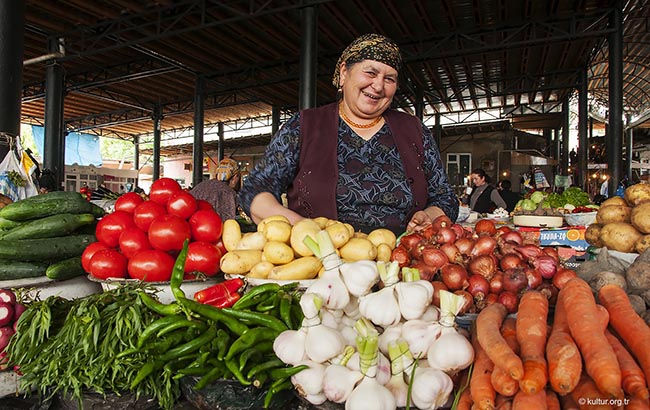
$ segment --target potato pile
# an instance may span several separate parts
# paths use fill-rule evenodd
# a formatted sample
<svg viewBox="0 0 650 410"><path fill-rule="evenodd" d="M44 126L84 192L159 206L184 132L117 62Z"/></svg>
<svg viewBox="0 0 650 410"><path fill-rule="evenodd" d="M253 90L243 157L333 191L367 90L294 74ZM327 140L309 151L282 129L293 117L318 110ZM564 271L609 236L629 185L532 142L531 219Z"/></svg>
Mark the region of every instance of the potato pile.
<svg viewBox="0 0 650 410"><path fill-rule="evenodd" d="M221 259L220 264L221 271L226 274L245 275L252 278L283 280L305 280L317 277L322 268L321 262L305 244L304 239L308 236L315 238L317 233L323 229L327 232L341 258L346 261L370 260L389 261L392 252L396 245L396 235L388 229L377 229L366 235L356 231L350 224L322 217L302 220L292 226L285 216L271 216L257 224L257 231L242 234L239 224L233 219L225 221L222 239L227 252Z"/></svg>
<svg viewBox="0 0 650 410"><path fill-rule="evenodd" d="M597 247L606 247L611 250L629 253L641 253L650 247L650 184L639 183L628 187L625 191L624 197L615 196L608 199L602 203L596 217L596 222L588 227L585 234L585 238L588 243Z"/></svg>

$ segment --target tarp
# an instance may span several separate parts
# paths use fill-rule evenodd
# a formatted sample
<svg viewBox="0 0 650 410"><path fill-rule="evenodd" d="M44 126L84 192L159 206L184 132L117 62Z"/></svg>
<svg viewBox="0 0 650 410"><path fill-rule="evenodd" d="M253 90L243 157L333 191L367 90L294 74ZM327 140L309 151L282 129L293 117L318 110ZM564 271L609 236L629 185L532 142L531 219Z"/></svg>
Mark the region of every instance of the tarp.
<svg viewBox="0 0 650 410"><path fill-rule="evenodd" d="M99 137L94 135L71 132L65 136L65 154L64 165L72 165L74 164L86 166L91 165L102 166L103 161L101 155ZM37 149L39 154L43 157L44 149L44 127L32 125L32 131Z"/></svg>

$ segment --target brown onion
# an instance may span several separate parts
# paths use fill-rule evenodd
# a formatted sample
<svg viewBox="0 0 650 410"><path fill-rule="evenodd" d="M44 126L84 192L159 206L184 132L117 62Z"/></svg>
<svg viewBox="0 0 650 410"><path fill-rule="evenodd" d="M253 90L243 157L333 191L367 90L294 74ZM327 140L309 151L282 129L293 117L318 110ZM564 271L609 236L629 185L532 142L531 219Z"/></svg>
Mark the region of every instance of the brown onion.
<svg viewBox="0 0 650 410"><path fill-rule="evenodd" d="M502 291L498 296L497 301L505 306L509 314L510 313L515 313L517 310L519 302L519 298L515 293L508 291Z"/></svg>
<svg viewBox="0 0 650 410"><path fill-rule="evenodd" d="M520 232L516 231L511 231L501 235L499 238L500 241L507 242L513 242L519 245L523 245L523 237L522 237Z"/></svg>
<svg viewBox="0 0 650 410"><path fill-rule="evenodd" d="M498 295L494 293L489 293L486 297L485 301L485 305L486 307L494 303L497 303L498 299Z"/></svg>
<svg viewBox="0 0 650 410"><path fill-rule="evenodd" d="M552 283L544 282L536 289L546 297L550 305L552 306L556 304L559 291Z"/></svg>
<svg viewBox="0 0 650 410"><path fill-rule="evenodd" d="M512 268L504 271L503 282L503 291L508 291L516 294L524 289L528 286L528 281L524 269L520 268Z"/></svg>
<svg viewBox="0 0 650 410"><path fill-rule="evenodd" d="M489 282L490 288L490 292L495 294L499 294L503 289L503 280L504 276L503 272L497 271L490 281Z"/></svg>
<svg viewBox="0 0 650 410"><path fill-rule="evenodd" d="M545 254L554 258L556 262L559 262L559 256L558 251L556 248L552 247L543 247L542 250Z"/></svg>
<svg viewBox="0 0 650 410"><path fill-rule="evenodd" d="M441 227L438 231L434 238L435 242L439 244L450 244L455 242L457 238L456 232L452 228L448 227Z"/></svg>
<svg viewBox="0 0 650 410"><path fill-rule="evenodd" d="M469 232L463 228L463 226L457 223L455 223L451 226L451 230L452 228L456 234L456 236L457 238L461 238L467 236Z"/></svg>
<svg viewBox="0 0 650 410"><path fill-rule="evenodd" d="M483 235L485 236L481 236L477 239L471 252L471 256L486 255L493 254L497 246L497 242L495 238L491 236L487 236Z"/></svg>
<svg viewBox="0 0 650 410"><path fill-rule="evenodd" d="M520 246L517 243L509 241L498 241L498 249L500 254L503 255L510 253L515 253L519 254L519 252L517 252L516 248Z"/></svg>
<svg viewBox="0 0 650 410"><path fill-rule="evenodd" d="M539 271L536 269L530 268L526 268L525 273L527 280L528 285L528 289L535 289L539 287L542 283L543 282L543 278Z"/></svg>
<svg viewBox="0 0 650 410"><path fill-rule="evenodd" d="M541 275L545 279L550 279L554 276L557 271L557 261L551 256L545 254L532 260L532 264L535 268Z"/></svg>
<svg viewBox="0 0 650 410"><path fill-rule="evenodd" d="M432 304L437 307L439 308L440 306L440 290L444 290L448 291L448 287L441 281L431 281L434 291L433 290Z"/></svg>
<svg viewBox="0 0 650 410"><path fill-rule="evenodd" d="M529 261L533 259L543 255L543 252L541 248L535 245L529 245L523 245L516 247L516 251L520 253L525 261Z"/></svg>
<svg viewBox="0 0 650 410"><path fill-rule="evenodd" d="M471 275L468 279L469 286L467 287L466 291L472 295L474 299L474 303L479 310L485 307L485 299L490 290L489 283L483 276L479 275Z"/></svg>
<svg viewBox="0 0 650 410"><path fill-rule="evenodd" d="M465 256L470 256L475 243L475 240L469 237L465 237L458 239L454 244L458 249L461 254Z"/></svg>
<svg viewBox="0 0 650 410"><path fill-rule="evenodd" d="M418 232L424 239L429 240L436 234L436 231L431 224L430 224Z"/></svg>
<svg viewBox="0 0 650 410"><path fill-rule="evenodd" d="M455 294L461 296L465 299L465 303L461 309L460 308L459 314L464 314L470 312L470 313L474 311L474 300L472 296L469 292L462 290L458 290L453 292Z"/></svg>
<svg viewBox="0 0 650 410"><path fill-rule="evenodd" d="M418 260L413 260L410 266L419 270L421 279L429 281L432 281L438 272L438 269L428 265L422 261Z"/></svg>
<svg viewBox="0 0 650 410"><path fill-rule="evenodd" d="M463 262L463 258L455 244L442 244L439 249L443 252L444 252L447 257L449 262L454 263L461 263Z"/></svg>
<svg viewBox="0 0 650 410"><path fill-rule="evenodd" d="M517 253L507 253L501 257L499 263L499 267L504 271L511 268L523 267L524 263L522 257Z"/></svg>
<svg viewBox="0 0 650 410"><path fill-rule="evenodd" d="M472 257L469 261L468 267L469 272L475 275L481 275L489 281L494 275L496 271L497 267L494 258L490 255L481 255Z"/></svg>
<svg viewBox="0 0 650 410"><path fill-rule="evenodd" d="M443 214L435 218L431 224L433 228L436 232L439 231L440 228L445 227L451 227L453 223L449 217Z"/></svg>
<svg viewBox="0 0 650 410"><path fill-rule="evenodd" d="M426 264L436 269L436 271L444 265L449 262L447 255L442 251L433 245L428 244L423 247L421 253L421 260Z"/></svg>
<svg viewBox="0 0 650 410"><path fill-rule="evenodd" d="M494 236L497 232L496 225L494 221L489 219L481 219L475 224L474 231L477 234L481 236L486 235Z"/></svg>
<svg viewBox="0 0 650 410"><path fill-rule="evenodd" d="M429 244L429 243L426 239L422 239L421 241L411 247L409 251L412 258L417 260L421 259L421 254L422 250L425 246Z"/></svg>
<svg viewBox="0 0 650 410"><path fill-rule="evenodd" d="M468 273L466 269L462 266L458 264L453 263L449 263L440 268L440 275L442 280L451 292L452 291L464 289L468 286Z"/></svg>
<svg viewBox="0 0 650 410"><path fill-rule="evenodd" d="M391 261L395 261L398 262L400 268L408 266L411 262L411 258L408 250L400 243L392 252L390 257Z"/></svg>
<svg viewBox="0 0 650 410"><path fill-rule="evenodd" d="M411 233L401 237L399 244L409 251L415 246L421 242L423 238L419 233Z"/></svg>
<svg viewBox="0 0 650 410"><path fill-rule="evenodd" d="M511 230L513 229L506 225L504 225L497 228L497 234L503 234L509 232L513 231Z"/></svg>
<svg viewBox="0 0 650 410"><path fill-rule="evenodd" d="M570 269L560 268L553 277L552 280L553 285L558 289L562 289L565 284L570 280L577 277L577 273L573 270Z"/></svg>

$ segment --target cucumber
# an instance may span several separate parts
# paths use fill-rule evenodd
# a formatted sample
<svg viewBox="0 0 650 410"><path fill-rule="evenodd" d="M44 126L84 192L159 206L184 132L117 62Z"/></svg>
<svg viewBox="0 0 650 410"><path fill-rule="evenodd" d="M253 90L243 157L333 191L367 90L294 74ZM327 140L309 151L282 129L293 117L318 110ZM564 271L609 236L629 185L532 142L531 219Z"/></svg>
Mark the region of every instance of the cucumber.
<svg viewBox="0 0 650 410"><path fill-rule="evenodd" d="M80 256L83 252L85 247L96 240L94 235L82 234L61 237L14 240L0 240L0 259L7 259L17 261L58 261L76 256Z"/></svg>
<svg viewBox="0 0 650 410"><path fill-rule="evenodd" d="M79 193L73 192L56 192L61 195L50 196L46 194L30 197L7 205L0 210L0 218L4 218L13 221L24 221L42 218L48 216L65 213L72 213L76 214L83 213L92 213L93 209L92 204L83 198Z"/></svg>
<svg viewBox="0 0 650 410"><path fill-rule="evenodd" d="M12 221L8 219L2 218L0 216L0 231L8 231L13 229L21 225L22 223L20 222Z"/></svg>
<svg viewBox="0 0 650 410"><path fill-rule="evenodd" d="M65 280L84 275L86 274L81 263L81 256L77 256L70 258L50 264L47 268L45 274L48 278L58 280Z"/></svg>
<svg viewBox="0 0 650 410"><path fill-rule="evenodd" d="M0 260L0 280L13 280L40 277L45 276L48 265L47 263L37 263L8 260Z"/></svg>
<svg viewBox="0 0 650 410"><path fill-rule="evenodd" d="M100 218L106 215L107 213L105 209L94 203L90 202L91 206L91 212L96 218Z"/></svg>
<svg viewBox="0 0 650 410"><path fill-rule="evenodd" d="M9 231L0 234L0 240L15 240L26 239L47 238L65 236L74 232L81 227L95 223L95 217L91 213L80 214L76 214L64 213L29 221Z"/></svg>

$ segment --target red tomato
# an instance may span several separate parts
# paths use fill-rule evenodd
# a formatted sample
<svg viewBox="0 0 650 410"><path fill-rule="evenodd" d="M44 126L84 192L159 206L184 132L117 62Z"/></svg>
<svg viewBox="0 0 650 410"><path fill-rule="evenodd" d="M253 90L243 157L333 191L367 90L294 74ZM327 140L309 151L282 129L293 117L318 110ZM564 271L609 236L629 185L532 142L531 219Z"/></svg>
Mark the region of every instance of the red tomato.
<svg viewBox="0 0 650 410"><path fill-rule="evenodd" d="M111 248L116 248L119 244L119 237L122 232L128 228L135 226L132 216L130 213L123 211L115 211L101 218L96 227L95 233L98 240Z"/></svg>
<svg viewBox="0 0 650 410"><path fill-rule="evenodd" d="M170 197L175 193L181 191L182 189L179 183L173 179L169 178L160 178L153 182L150 189L149 198L153 201L165 206Z"/></svg>
<svg viewBox="0 0 650 410"><path fill-rule="evenodd" d="M215 245L220 251L222 255L225 255L227 251L223 242L222 238L220 238Z"/></svg>
<svg viewBox="0 0 650 410"><path fill-rule="evenodd" d="M125 255L127 258L131 258L136 253L142 250L151 249L151 246L149 242L147 233L136 227L132 227L122 232L119 238L119 246L121 253Z"/></svg>
<svg viewBox="0 0 650 410"><path fill-rule="evenodd" d="M134 192L128 192L118 197L115 203L114 207L117 212L117 210L124 211L129 213L133 213L134 209L145 200L141 196Z"/></svg>
<svg viewBox="0 0 650 410"><path fill-rule="evenodd" d="M191 233L189 223L184 219L174 215L164 215L155 219L150 225L148 233L148 238L151 245L154 249L158 249L164 251L178 251L182 249L185 240L191 238Z"/></svg>
<svg viewBox="0 0 650 410"><path fill-rule="evenodd" d="M193 214L197 211L197 206L196 199L188 192L184 191L180 191L173 194L169 199L166 206L167 213L169 214L178 216L184 219L188 219Z"/></svg>
<svg viewBox="0 0 650 410"><path fill-rule="evenodd" d="M170 281L175 260L172 256L167 253L160 250L152 249L148 249L137 253L128 260L128 273L131 278L151 282L157 282Z"/></svg>
<svg viewBox="0 0 650 410"><path fill-rule="evenodd" d="M97 251L102 250L109 249L108 246L101 242L94 242L86 246L82 254L81 259L82 266L85 272L90 273L90 261L92 257Z"/></svg>
<svg viewBox="0 0 650 410"><path fill-rule="evenodd" d="M193 240L215 243L221 238L223 227L223 222L218 213L208 210L197 210L189 219L189 223Z"/></svg>
<svg viewBox="0 0 650 410"><path fill-rule="evenodd" d="M97 250L90 260L89 270L91 275L99 279L118 278L127 278L127 261L126 257L116 250L112 249L106 249L102 250Z"/></svg>
<svg viewBox="0 0 650 410"><path fill-rule="evenodd" d="M214 207L208 201L201 199L197 199L197 209L200 210L210 210L215 211Z"/></svg>
<svg viewBox="0 0 650 410"><path fill-rule="evenodd" d="M152 221L158 217L166 214L166 210L164 206L156 202L150 201L145 201L138 205L135 209L133 213L133 220L136 226L143 231L147 232Z"/></svg>
<svg viewBox="0 0 650 410"><path fill-rule="evenodd" d="M222 255L219 249L214 244L198 241L200 242L193 242L189 244L187 258L185 264L185 273L200 272L208 276L213 276L220 272L220 268L219 263Z"/></svg>

